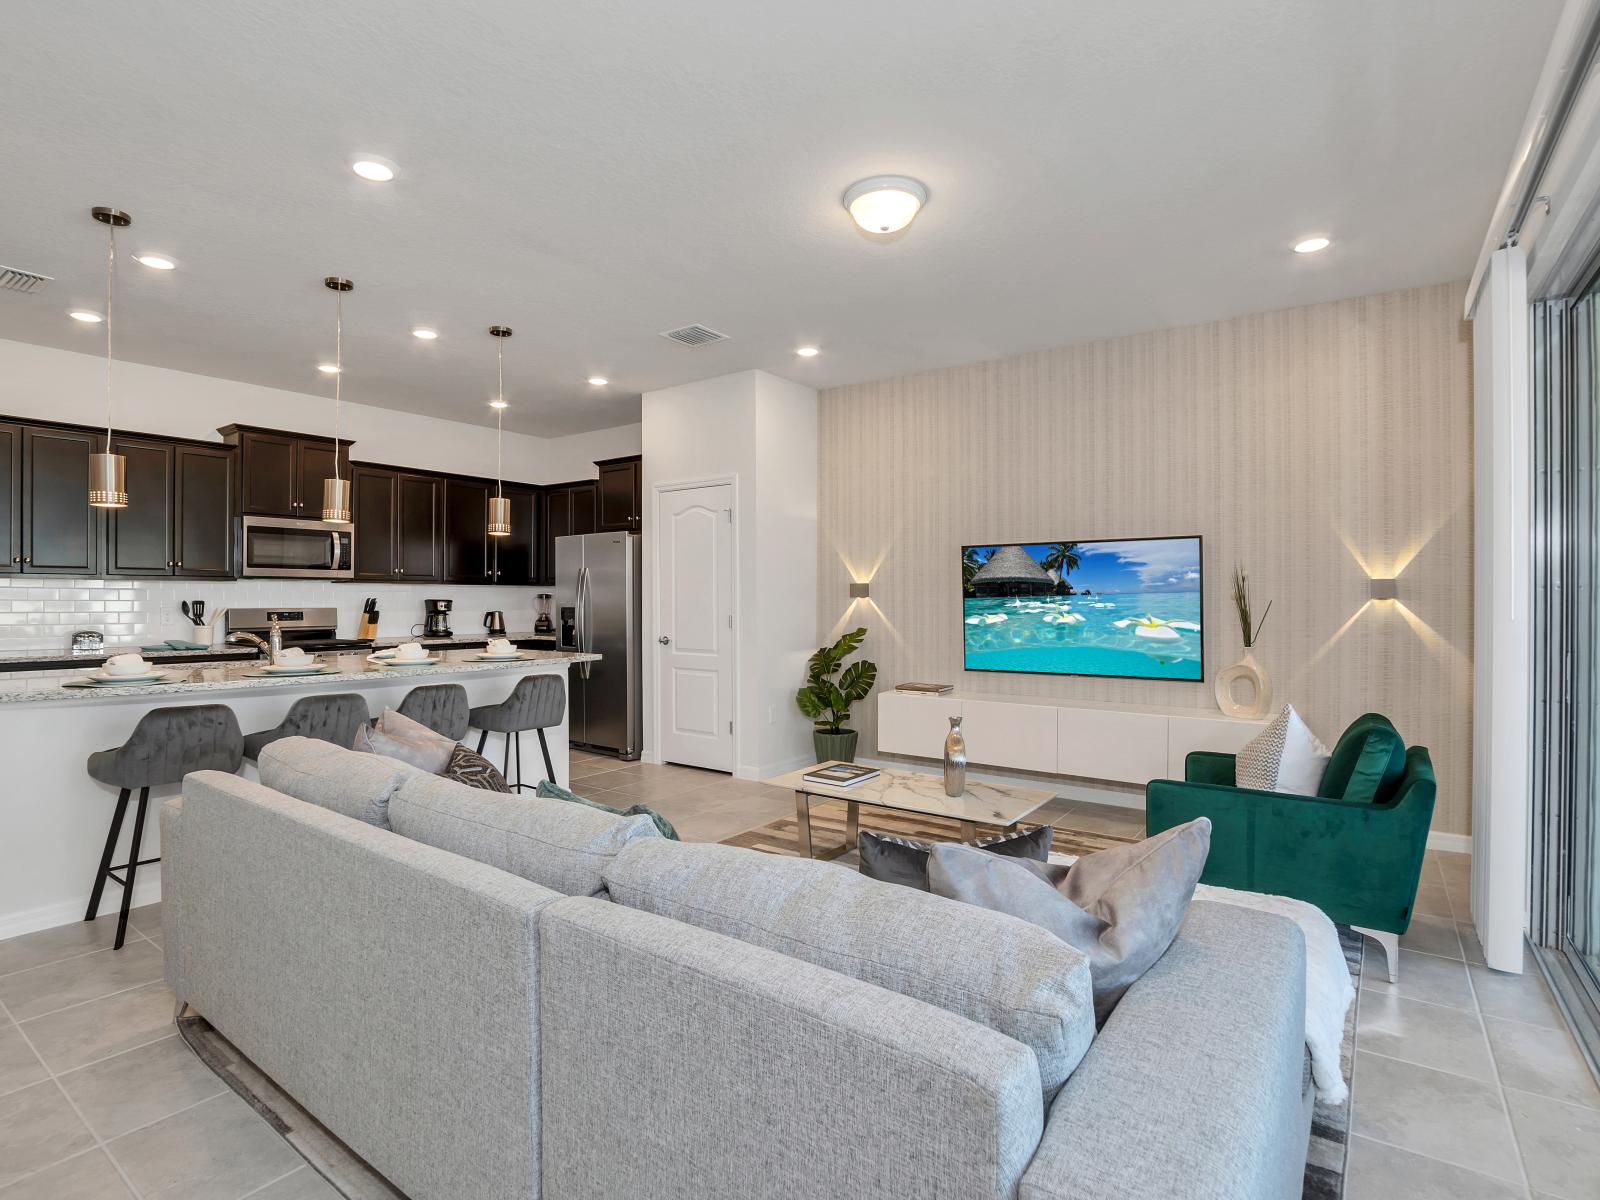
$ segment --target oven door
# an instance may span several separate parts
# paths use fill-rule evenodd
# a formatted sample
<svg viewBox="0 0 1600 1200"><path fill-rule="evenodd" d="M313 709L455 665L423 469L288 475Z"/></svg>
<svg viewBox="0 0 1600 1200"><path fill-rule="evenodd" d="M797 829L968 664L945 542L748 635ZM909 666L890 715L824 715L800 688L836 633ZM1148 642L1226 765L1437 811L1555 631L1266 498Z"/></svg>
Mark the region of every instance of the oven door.
<svg viewBox="0 0 1600 1200"><path fill-rule="evenodd" d="M243 518L242 557L242 576L254 577L352 579L353 575L353 527L316 521L247 516Z"/></svg>

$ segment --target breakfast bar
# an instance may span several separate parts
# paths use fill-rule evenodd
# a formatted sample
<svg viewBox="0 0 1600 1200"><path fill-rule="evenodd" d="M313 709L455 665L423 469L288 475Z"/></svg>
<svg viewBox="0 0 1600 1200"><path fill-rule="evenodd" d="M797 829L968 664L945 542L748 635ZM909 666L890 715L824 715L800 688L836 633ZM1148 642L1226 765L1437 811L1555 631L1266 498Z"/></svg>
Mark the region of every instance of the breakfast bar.
<svg viewBox="0 0 1600 1200"><path fill-rule="evenodd" d="M36 671L0 678L0 754L9 765L9 779L0 796L0 844L25 848L0 875L0 938L82 919L116 793L89 778L84 767L90 753L123 743L145 713L160 707L221 703L232 708L244 733L277 726L295 699L320 692L353 692L363 697L372 716L399 705L411 688L434 683L459 683L473 706L502 702L525 674L566 675L571 664L597 660L597 654L528 650L512 661L483 661L478 650L447 650L436 653L428 666L395 666L371 659L366 652L323 656L324 674L268 676L260 660L163 665L161 682L83 687L86 670ZM556 783L569 783L566 717L546 732ZM160 867L140 870L133 903L144 904L160 899ZM158 821L145 829L141 857L160 855ZM493 734L485 752L496 760L500 735ZM152 806L179 789L153 790ZM242 772L251 776L255 764L247 762Z"/></svg>

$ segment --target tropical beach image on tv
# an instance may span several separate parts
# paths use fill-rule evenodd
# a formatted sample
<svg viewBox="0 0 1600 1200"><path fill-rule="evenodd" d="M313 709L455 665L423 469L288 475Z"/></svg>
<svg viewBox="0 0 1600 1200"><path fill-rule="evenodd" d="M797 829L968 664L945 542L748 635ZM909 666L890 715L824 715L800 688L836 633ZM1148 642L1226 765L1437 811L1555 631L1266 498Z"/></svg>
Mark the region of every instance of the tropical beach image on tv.
<svg viewBox="0 0 1600 1200"><path fill-rule="evenodd" d="M1197 536L1144 539L997 544L962 547L962 571L965 669L972 670L1199 681L1203 679L1201 538Z"/></svg>

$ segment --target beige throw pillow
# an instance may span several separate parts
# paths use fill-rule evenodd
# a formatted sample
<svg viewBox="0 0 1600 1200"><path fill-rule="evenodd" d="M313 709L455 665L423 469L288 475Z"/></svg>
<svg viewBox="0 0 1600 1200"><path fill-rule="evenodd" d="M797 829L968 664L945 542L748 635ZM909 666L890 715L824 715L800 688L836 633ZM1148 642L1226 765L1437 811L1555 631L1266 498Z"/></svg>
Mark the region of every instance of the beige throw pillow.
<svg viewBox="0 0 1600 1200"><path fill-rule="evenodd" d="M1071 867L1000 857L969 846L942 843L933 847L927 867L932 893L1008 914L1045 928L1088 957L1097 1024L1103 1024L1120 998L1169 948L1185 917L1209 851L1211 822L1202 817L1132 845L1115 847L1083 856Z"/></svg>
<svg viewBox="0 0 1600 1200"><path fill-rule="evenodd" d="M352 746L353 750L386 756L414 766L431 774L441 774L449 764L457 742L392 709L385 709L381 716L358 731Z"/></svg>

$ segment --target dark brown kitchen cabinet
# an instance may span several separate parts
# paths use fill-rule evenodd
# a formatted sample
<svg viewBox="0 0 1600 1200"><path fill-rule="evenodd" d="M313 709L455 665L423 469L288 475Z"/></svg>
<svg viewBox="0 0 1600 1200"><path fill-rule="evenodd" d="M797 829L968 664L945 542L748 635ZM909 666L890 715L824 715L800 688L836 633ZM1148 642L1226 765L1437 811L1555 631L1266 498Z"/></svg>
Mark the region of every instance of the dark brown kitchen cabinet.
<svg viewBox="0 0 1600 1200"><path fill-rule="evenodd" d="M125 457L129 506L106 512L105 574L115 576L170 576L194 578L233 578L233 521L231 509L235 452L227 447L194 446L158 439L113 436L113 448Z"/></svg>
<svg viewBox="0 0 1600 1200"><path fill-rule="evenodd" d="M540 581L546 585L554 583L554 544L556 537L595 532L597 525L597 483L594 479L554 485L546 489L544 501L544 519L540 542Z"/></svg>
<svg viewBox="0 0 1600 1200"><path fill-rule="evenodd" d="M445 499L444 576L447 581L459 583L487 583L493 579L487 532L488 501L493 484L453 478L444 482Z"/></svg>
<svg viewBox="0 0 1600 1200"><path fill-rule="evenodd" d="M99 540L100 520L88 501L91 455L103 446L103 438L84 431L28 426L22 428L22 493L19 565L22 573L81 575L95 575L100 569Z"/></svg>
<svg viewBox="0 0 1600 1200"><path fill-rule="evenodd" d="M506 483L502 492L509 502L511 530L510 536L492 538L492 577L494 582L505 585L532 585L539 582L539 549L540 545L538 489Z"/></svg>
<svg viewBox="0 0 1600 1200"><path fill-rule="evenodd" d="M242 514L288 517L310 520L321 520L323 481L334 474L333 440L247 426L227 425L218 430L225 440L239 447L240 507ZM349 441L340 439L340 476L349 478Z"/></svg>
<svg viewBox="0 0 1600 1200"><path fill-rule="evenodd" d="M228 447L194 446L179 443L175 448L173 486L174 538L174 574L188 578L232 578L234 574L234 522L232 503L238 454Z"/></svg>
<svg viewBox="0 0 1600 1200"><path fill-rule="evenodd" d="M598 531L638 532L641 525L641 476L639 455L598 461L596 526Z"/></svg>
<svg viewBox="0 0 1600 1200"><path fill-rule="evenodd" d="M356 465L352 470L355 529L355 578L376 581L434 581L440 577L440 550L439 537L441 482L436 477Z"/></svg>
<svg viewBox="0 0 1600 1200"><path fill-rule="evenodd" d="M21 461L22 427L16 424L0 423L0 573L13 574L21 571Z"/></svg>

